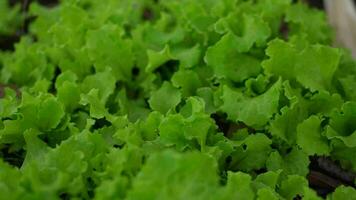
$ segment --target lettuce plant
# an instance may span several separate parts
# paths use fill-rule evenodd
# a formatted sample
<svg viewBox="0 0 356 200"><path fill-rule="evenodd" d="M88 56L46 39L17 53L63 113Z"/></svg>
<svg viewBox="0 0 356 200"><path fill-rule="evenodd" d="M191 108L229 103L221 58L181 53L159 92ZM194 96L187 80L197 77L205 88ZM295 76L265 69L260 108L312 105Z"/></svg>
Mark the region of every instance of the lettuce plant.
<svg viewBox="0 0 356 200"><path fill-rule="evenodd" d="M47 8L35 2L31 3L28 15L33 17L28 31L15 46L15 51L0 51L0 86L0 199L153 199L260 199L322 199L308 183L310 158L314 156L325 156L337 161L347 170L356 172L356 63L346 50L332 47L333 35L323 12L310 8L301 2L293 3L289 0L103 0L61 0L58 6ZM0 32L13 32L12 26L6 25L13 19L22 18L20 14L0 3L0 25ZM356 189L345 184L326 197L330 200L342 200L356 197Z"/></svg>

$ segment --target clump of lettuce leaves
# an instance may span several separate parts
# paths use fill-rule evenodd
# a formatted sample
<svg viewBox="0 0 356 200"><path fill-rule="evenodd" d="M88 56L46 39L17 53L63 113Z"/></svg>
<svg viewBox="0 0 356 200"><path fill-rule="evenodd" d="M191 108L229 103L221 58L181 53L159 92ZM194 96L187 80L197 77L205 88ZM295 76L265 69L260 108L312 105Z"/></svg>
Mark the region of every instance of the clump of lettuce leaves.
<svg viewBox="0 0 356 200"><path fill-rule="evenodd" d="M0 100L0 199L227 199L292 199L298 197L305 199L320 199L308 185L309 155L328 156L340 162L345 169L356 171L356 64L347 51L331 47L332 31L327 24L324 13L310 8L302 3L293 3L289 0L260 0L254 1L232 0L102 0L61 0L58 6L47 8L35 2L31 3L27 15L33 17L28 31L15 46L14 51L0 51L0 79L4 93ZM22 17L17 6L11 7L1 0L0 7L0 33L13 33ZM342 185L327 197L331 200L348 199L356 196L356 190Z"/></svg>

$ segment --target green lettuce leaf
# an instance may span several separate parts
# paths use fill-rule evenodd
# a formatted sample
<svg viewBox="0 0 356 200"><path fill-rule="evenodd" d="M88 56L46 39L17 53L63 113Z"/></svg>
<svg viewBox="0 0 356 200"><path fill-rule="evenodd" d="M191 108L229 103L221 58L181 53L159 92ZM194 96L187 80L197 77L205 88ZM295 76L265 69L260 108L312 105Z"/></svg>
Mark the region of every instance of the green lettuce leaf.
<svg viewBox="0 0 356 200"><path fill-rule="evenodd" d="M127 199L183 199L187 198L202 199L213 199L210 195L217 190L218 182L218 177L216 173L217 169L213 159L206 155L194 152L184 154L180 154L170 151L166 151L164 152L152 155L147 161L133 183L132 189L129 191ZM194 184L190 181L194 178Z"/></svg>
<svg viewBox="0 0 356 200"><path fill-rule="evenodd" d="M178 105L181 100L181 92L170 83L168 82L164 82L161 87L161 88L151 94L151 96L149 100L149 104L150 106L153 110L161 112L162 114L166 114L169 110L173 109Z"/></svg>
<svg viewBox="0 0 356 200"><path fill-rule="evenodd" d="M244 123L249 126L256 127L258 128L264 126L272 117L278 110L279 102L279 98L281 87L281 82L279 79L273 86L264 93L258 96L254 97L246 97L243 93L234 90L225 85L223 88L223 92L222 96L223 104L221 110L228 114L228 118L234 121L240 121Z"/></svg>
<svg viewBox="0 0 356 200"><path fill-rule="evenodd" d="M316 116L312 116L297 126L297 143L301 148L301 149L309 155L329 155L329 154L331 150L328 144L328 143L327 139L323 137L322 133L321 120Z"/></svg>
<svg viewBox="0 0 356 200"><path fill-rule="evenodd" d="M356 147L356 124L354 123L356 115L356 103L354 102L346 102L342 107L342 111L341 113L336 111L332 114L330 120L330 124L327 128L326 135L329 139L338 139L343 141L345 145L352 148L352 147Z"/></svg>
<svg viewBox="0 0 356 200"><path fill-rule="evenodd" d="M215 76L221 78L225 78L233 81L240 82L252 76L256 76L260 72L261 68L259 60L251 56L238 52L235 47L239 44L238 38L231 33L226 33L215 45L210 47L206 53L205 58L205 62L214 70Z"/></svg>
<svg viewBox="0 0 356 200"><path fill-rule="evenodd" d="M285 42L279 39L275 39L269 43L266 53L271 59L264 61L262 65L267 73L282 77L285 79L296 80L305 87L313 91L330 89L333 76L338 66L341 55L339 50L327 46L319 45L311 45L303 49L299 49L296 45ZM319 76L315 76L316 73Z"/></svg>

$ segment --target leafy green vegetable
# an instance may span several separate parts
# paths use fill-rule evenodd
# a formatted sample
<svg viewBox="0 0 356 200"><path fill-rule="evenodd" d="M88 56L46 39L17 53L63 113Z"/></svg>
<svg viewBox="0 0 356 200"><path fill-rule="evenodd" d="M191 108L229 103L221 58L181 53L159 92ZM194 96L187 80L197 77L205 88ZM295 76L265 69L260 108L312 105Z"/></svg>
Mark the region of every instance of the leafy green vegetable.
<svg viewBox="0 0 356 200"><path fill-rule="evenodd" d="M0 199L213 199L257 199L261 200L282 199L321 199L308 182L310 156L329 156L347 170L356 171L356 94L356 64L347 51L332 47L332 34L323 12L310 8L301 2L286 0L168 0L164 1L148 0L62 0L52 7L43 6L41 1L31 1L30 6L10 5L4 0L0 4L0 37L23 35L13 49L0 46L0 86ZM326 198L332 200L349 199L355 196L355 188L340 186Z"/></svg>
<svg viewBox="0 0 356 200"><path fill-rule="evenodd" d="M266 124L270 119L278 110L279 97L281 86L281 82L279 79L270 89L263 94L256 97L247 97L242 93L231 89L227 86L224 86L223 91L222 97L223 103L221 110L228 114L228 118L235 121L239 121L243 122L248 125L254 127L260 127Z"/></svg>
<svg viewBox="0 0 356 200"><path fill-rule="evenodd" d="M209 198L210 192L216 190L218 185L218 177L216 171L216 167L213 159L196 153L192 153L183 156L172 152L166 152L151 156L134 181L132 190L128 193L128 199L165 199L169 198L180 199L190 198L199 199L204 199ZM193 178L194 182L191 181Z"/></svg>
<svg viewBox="0 0 356 200"><path fill-rule="evenodd" d="M328 155L330 151L330 148L327 142L326 138L324 138L321 134L321 121L318 117L314 116L312 116L297 126L297 144L309 155L317 154L318 155Z"/></svg>
<svg viewBox="0 0 356 200"><path fill-rule="evenodd" d="M248 55L242 54L235 48L239 43L238 39L234 34L228 33L222 37L220 41L213 46L208 49L205 59L208 65L212 67L216 76L220 78L225 78L229 79L233 81L240 82L252 76L256 76L260 71L260 65L259 61L255 58Z"/></svg>
<svg viewBox="0 0 356 200"><path fill-rule="evenodd" d="M328 199L333 200L343 199L344 198L355 199L355 194L356 194L354 189L350 187L340 186L342 187L337 188L333 194L328 197Z"/></svg>
<svg viewBox="0 0 356 200"><path fill-rule="evenodd" d="M339 50L330 47L318 45L312 45L301 49L296 45L277 39L272 41L266 51L270 59L264 62L263 66L267 72L276 75L281 76L286 79L296 80L305 87L313 91L330 89L333 76L337 68L340 58L340 54Z"/></svg>
<svg viewBox="0 0 356 200"><path fill-rule="evenodd" d="M5 34L7 35L15 32L21 25L23 19L23 15L20 12L21 8L22 7L18 4L12 7L10 6L8 1L1 1L0 4L0 35L4 35Z"/></svg>
<svg viewBox="0 0 356 200"><path fill-rule="evenodd" d="M343 105L342 109L342 113L335 112L331 117L330 126L328 127L326 135L330 139L336 138L342 140L345 144L346 146L351 147L356 147L356 127L354 123L356 115L356 103L354 102L348 102Z"/></svg>
<svg viewBox="0 0 356 200"><path fill-rule="evenodd" d="M276 171L277 170L282 170L283 175L299 175L304 176L308 174L308 166L310 162L307 155L302 151L296 147L294 147L290 152L283 155L277 152L272 152L266 162L267 169L270 170Z"/></svg>
<svg viewBox="0 0 356 200"><path fill-rule="evenodd" d="M162 114L166 114L170 109L174 109L179 103L181 99L181 95L180 91L176 88L173 87L171 83L167 82L164 82L161 87L161 88L156 91L153 92L149 100L150 107L154 110L161 112Z"/></svg>

